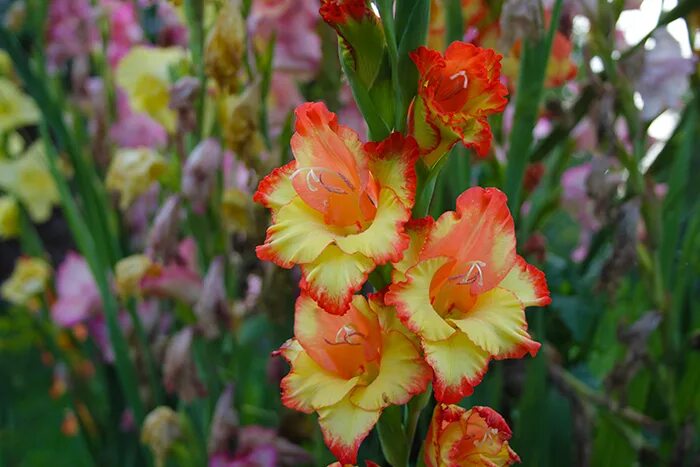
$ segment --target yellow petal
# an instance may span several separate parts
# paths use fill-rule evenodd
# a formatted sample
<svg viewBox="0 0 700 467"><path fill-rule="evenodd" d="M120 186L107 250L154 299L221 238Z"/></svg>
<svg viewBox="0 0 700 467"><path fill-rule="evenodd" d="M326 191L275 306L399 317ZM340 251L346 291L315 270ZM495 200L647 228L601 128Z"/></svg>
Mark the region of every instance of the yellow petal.
<svg viewBox="0 0 700 467"><path fill-rule="evenodd" d="M298 263L312 263L334 239L334 235L329 226L324 223L322 215L305 204L299 197L282 207L274 217L272 225L268 228L265 243L257 247L256 251L260 259L271 261L282 267L289 268Z"/></svg>
<svg viewBox="0 0 700 467"><path fill-rule="evenodd" d="M471 394L475 386L480 383L487 369L489 360L489 353L474 344L463 332L455 332L449 339L438 341L422 341L426 360L435 373L433 383L437 400L447 403L456 403L463 397Z"/></svg>
<svg viewBox="0 0 700 467"><path fill-rule="evenodd" d="M403 225L411 216L410 207L405 206L391 189L382 189L379 196L377 212L372 224L364 231L357 234L336 237L336 243L340 249L349 254L360 253L375 260L376 264L382 264L400 259L402 253L408 245L408 238L403 232Z"/></svg>
<svg viewBox="0 0 700 467"><path fill-rule="evenodd" d="M496 358L520 358L528 353L534 356L541 345L532 340L527 332L527 324L523 306L514 294L504 289L498 287L478 296L475 303L462 319L448 319L468 336L470 340Z"/></svg>
<svg viewBox="0 0 700 467"><path fill-rule="evenodd" d="M355 386L359 378L355 377L347 380L339 377L324 369L314 361L309 356L295 341L286 343L290 348L281 350L282 355L289 360L291 371L281 382L283 404L290 408L308 413L337 403L347 395Z"/></svg>
<svg viewBox="0 0 700 467"><path fill-rule="evenodd" d="M424 339L435 341L446 339L455 333L455 329L450 326L433 308L430 297L430 287L433 277L440 268L449 262L449 258L440 257L423 261L407 271L407 281L390 286L385 298L386 303L395 306L399 317L404 325Z"/></svg>
<svg viewBox="0 0 700 467"><path fill-rule="evenodd" d="M534 306L545 306L551 302L551 300L544 273L535 267L529 264L521 257L517 255L515 265L499 285L499 287L509 290L516 296L525 307Z"/></svg>
<svg viewBox="0 0 700 467"><path fill-rule="evenodd" d="M296 162L293 161L281 167L275 169L269 174L261 180L253 199L264 206L275 211L292 201L297 195L290 178L296 168Z"/></svg>
<svg viewBox="0 0 700 467"><path fill-rule="evenodd" d="M409 238L409 247L403 252L403 256L400 261L393 263L392 278L392 282L398 283L406 280L405 272L418 262L420 253L430 231L435 221L430 217L426 217L421 219L411 219L405 226L405 232Z"/></svg>
<svg viewBox="0 0 700 467"><path fill-rule="evenodd" d="M357 292L366 281L369 273L374 269L375 265L373 261L360 253L350 255L345 253L336 246L332 244L327 246L319 256L310 263L302 265L303 277L299 287L306 290L328 313L341 314L347 311L353 293Z"/></svg>
<svg viewBox="0 0 700 467"><path fill-rule="evenodd" d="M335 405L318 410L319 422L327 446L343 465L356 463L357 453L360 445L376 423L380 415L380 411L366 411L352 404L346 397Z"/></svg>
<svg viewBox="0 0 700 467"><path fill-rule="evenodd" d="M405 404L411 397L424 391L431 378L430 370L421 357L419 349L402 333L397 331L391 331L383 335L381 361L377 377L367 387L359 387L352 392L350 398L352 403L365 410L379 410L391 404L398 405Z"/></svg>

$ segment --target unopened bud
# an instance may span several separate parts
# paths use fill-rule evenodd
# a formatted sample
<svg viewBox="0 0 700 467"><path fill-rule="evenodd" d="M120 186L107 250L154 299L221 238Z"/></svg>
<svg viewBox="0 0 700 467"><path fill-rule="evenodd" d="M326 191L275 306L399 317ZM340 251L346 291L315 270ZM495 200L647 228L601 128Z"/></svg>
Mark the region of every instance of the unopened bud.
<svg viewBox="0 0 700 467"><path fill-rule="evenodd" d="M229 91L233 89L238 72L242 64L245 47L245 39L246 27L241 11L240 0L229 0L221 10L207 42L204 60L207 74L213 78L222 90Z"/></svg>
<svg viewBox="0 0 700 467"><path fill-rule="evenodd" d="M502 34L501 39L504 50L508 50L518 41L524 39L537 39L543 29L543 14L539 0L507 0L503 5L500 19L500 23Z"/></svg>
<svg viewBox="0 0 700 467"><path fill-rule="evenodd" d="M191 203L195 212L202 213L216 181L216 175L218 170L221 166L222 150L219 144L216 140L210 138L203 141L196 146L188 158L184 167L182 183L182 191L187 200Z"/></svg>
<svg viewBox="0 0 700 467"><path fill-rule="evenodd" d="M153 225L149 234L147 249L148 253L152 258L156 258L166 262L177 255L178 245L178 236L180 224L180 196L174 195L167 199L155 217Z"/></svg>
<svg viewBox="0 0 700 467"><path fill-rule="evenodd" d="M218 257L213 260L205 277L203 283L202 291L198 300L194 308L194 312L197 319L199 329L204 337L211 339L215 338L220 334L219 327L220 317L225 314L226 308L226 299L224 283L224 257Z"/></svg>
<svg viewBox="0 0 700 467"><path fill-rule="evenodd" d="M201 88L200 81L196 78L187 76L178 80L170 89L170 98L169 107L177 112L178 116L178 131L192 131L196 126L196 119L195 102L198 94Z"/></svg>
<svg viewBox="0 0 700 467"><path fill-rule="evenodd" d="M168 392L176 392L179 398L185 402L189 402L198 397L205 394L206 390L197 376L197 370L191 352L193 333L192 328L187 327L175 334L168 343L165 353L163 373L164 386Z"/></svg>
<svg viewBox="0 0 700 467"><path fill-rule="evenodd" d="M225 98L219 106L219 116L221 121L223 138L228 148L234 151L240 160L244 161L251 168L261 169L259 156L263 149L263 143L258 128L260 100L259 84L254 84L246 89L241 95L232 95Z"/></svg>

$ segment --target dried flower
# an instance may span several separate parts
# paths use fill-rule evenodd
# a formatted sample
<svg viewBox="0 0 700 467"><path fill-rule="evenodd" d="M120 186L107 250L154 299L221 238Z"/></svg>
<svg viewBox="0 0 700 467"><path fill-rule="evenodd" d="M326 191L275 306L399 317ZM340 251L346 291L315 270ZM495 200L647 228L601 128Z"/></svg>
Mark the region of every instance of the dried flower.
<svg viewBox="0 0 700 467"><path fill-rule="evenodd" d="M227 92L231 91L235 86L236 77L241 66L245 49L245 43L246 25L241 13L241 7L240 0L228 0L221 10L207 42L204 59L207 74L215 80L221 89Z"/></svg>
<svg viewBox="0 0 700 467"><path fill-rule="evenodd" d="M501 38L504 49L509 50L517 40L530 39L537 39L543 28L543 14L540 1L536 0L507 0L503 5L500 16Z"/></svg>
<svg viewBox="0 0 700 467"><path fill-rule="evenodd" d="M219 105L219 115L222 127L224 141L229 148L234 151L239 158L252 168L259 168L261 164L259 156L263 149L263 143L258 128L260 99L259 92L259 85L255 84L246 89L241 95L233 95L225 97Z"/></svg>
<svg viewBox="0 0 700 467"><path fill-rule="evenodd" d="M182 438L182 429L180 420L178 414L168 407L161 406L156 408L147 415L143 423L141 435L141 441L149 447L153 453L158 467L163 467L170 451L174 444Z"/></svg>
<svg viewBox="0 0 700 467"><path fill-rule="evenodd" d="M239 428L239 422L238 415L233 405L234 390L233 385L229 384L220 395L216 404L210 430L208 442L208 451L210 455L219 452L226 452L228 448L230 439L236 439Z"/></svg>

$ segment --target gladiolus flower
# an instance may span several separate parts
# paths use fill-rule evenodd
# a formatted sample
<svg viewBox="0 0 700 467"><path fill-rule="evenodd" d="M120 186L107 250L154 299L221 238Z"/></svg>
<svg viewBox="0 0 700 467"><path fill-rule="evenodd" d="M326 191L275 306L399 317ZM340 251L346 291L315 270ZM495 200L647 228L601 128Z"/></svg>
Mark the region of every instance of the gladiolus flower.
<svg viewBox="0 0 700 467"><path fill-rule="evenodd" d="M402 261L394 264L396 271L386 297L387 304L396 306L398 316L405 325L420 337L426 360L433 369L436 398L440 401L452 403L473 392L473 388L481 381L491 359L521 358L528 353L535 355L540 346L528 334L524 310L525 306L542 306L551 302L543 273L516 255L514 226L505 195L497 189L476 187L465 191L456 201L456 212L446 212L437 221L427 218L411 224L408 229L411 243Z"/></svg>
<svg viewBox="0 0 700 467"><path fill-rule="evenodd" d="M231 95L226 97L219 102L219 117L222 129L222 134L225 144L242 160L249 166L255 168L259 165L259 157L264 148L263 142L258 127L259 118L260 96L259 84L250 85L241 95Z"/></svg>
<svg viewBox="0 0 700 467"><path fill-rule="evenodd" d="M0 160L0 187L13 195L26 208L31 219L38 223L46 222L51 215L53 206L59 202L59 193L49 170L43 142L38 141L29 147L23 155L16 159L8 159Z"/></svg>
<svg viewBox="0 0 700 467"><path fill-rule="evenodd" d="M16 262L12 275L3 283L0 289L0 296L12 304L32 307L34 304L35 297L44 291L51 274L51 268L49 264L41 258L29 257L20 257Z"/></svg>
<svg viewBox="0 0 700 467"><path fill-rule="evenodd" d="M291 371L282 381L282 401L286 406L306 413L317 412L326 444L342 464L354 464L360 444L377 421L383 409L389 406L407 403L411 397L424 391L430 379L430 371L421 356L419 348L413 337L395 317L394 309L383 305L381 296L375 295L367 299L361 296L354 296L348 313L341 316L328 314L308 295L302 294L297 301L295 319L295 338L286 342L278 352L291 364Z"/></svg>
<svg viewBox="0 0 700 467"><path fill-rule="evenodd" d="M444 57L437 51L421 47L410 54L419 71L418 95L413 103L409 121L410 132L417 140L423 161L430 167L434 166L459 139L466 146L474 149L479 156L485 156L490 148L492 136L487 117L492 114L503 111L507 103L507 88L500 82L501 62L502 57L490 49L485 49L461 42L454 42L447 48Z"/></svg>
<svg viewBox="0 0 700 467"><path fill-rule="evenodd" d="M94 312L98 311L101 305L101 300L98 289L88 265L83 257L73 252L68 252L64 260L58 268L56 275L56 286L58 298L51 308L51 317L56 324L63 327L71 327L89 318Z"/></svg>
<svg viewBox="0 0 700 467"><path fill-rule="evenodd" d="M120 196L119 207L123 210L127 209L137 197L145 193L150 187L166 170L166 163L163 157L153 150L148 148L139 148L137 149L125 149L117 151L109 166L105 181L107 189L118 192Z"/></svg>
<svg viewBox="0 0 700 467"><path fill-rule="evenodd" d="M126 297L140 294L140 282L146 275L155 270L158 270L158 266L154 264L148 256L141 254L135 254L118 261L115 267L115 278L116 290L121 297Z"/></svg>
<svg viewBox="0 0 700 467"><path fill-rule="evenodd" d="M305 290L330 313L343 314L348 308L352 294L360 288L375 265L400 260L408 241L402 227L409 218L414 201L415 187L414 162L418 154L414 140L395 133L382 142L362 144L354 131L338 123L336 116L321 103L306 103L296 109L297 122L291 145L296 160L274 171L261 181L254 199L272 211L272 223L267 232L265 243L257 248L258 257L288 268L298 263L302 270L301 288Z"/></svg>
<svg viewBox="0 0 700 467"><path fill-rule="evenodd" d="M0 133L6 133L10 130L36 123L38 121L40 114L36 105L30 97L26 95L11 81L6 78L0 78Z"/></svg>
<svg viewBox="0 0 700 467"><path fill-rule="evenodd" d="M142 46L135 46L120 61L116 71L116 81L127 93L131 107L137 112L144 112L164 126L171 133L175 132L176 114L169 106L170 95L169 90L170 85L169 72L170 68L185 58L185 50L179 47L163 48L150 48Z"/></svg>
<svg viewBox="0 0 700 467"><path fill-rule="evenodd" d="M15 238L19 233L19 206L16 200L11 196L5 195L0 197L0 239L8 239Z"/></svg>
<svg viewBox="0 0 700 467"><path fill-rule="evenodd" d="M519 457L510 447L508 441L511 437L511 431L502 416L492 409L487 407L475 406L468 410L455 405L438 404L435 408L424 446L424 460L427 467L470 466L497 467L508 466L520 461Z"/></svg>
<svg viewBox="0 0 700 467"><path fill-rule="evenodd" d="M159 406L149 413L144 420L141 432L141 441L151 449L156 462L156 466L161 467L165 465L165 461L168 455L177 442L181 441L183 437L183 430L179 415L169 407L163 406Z"/></svg>

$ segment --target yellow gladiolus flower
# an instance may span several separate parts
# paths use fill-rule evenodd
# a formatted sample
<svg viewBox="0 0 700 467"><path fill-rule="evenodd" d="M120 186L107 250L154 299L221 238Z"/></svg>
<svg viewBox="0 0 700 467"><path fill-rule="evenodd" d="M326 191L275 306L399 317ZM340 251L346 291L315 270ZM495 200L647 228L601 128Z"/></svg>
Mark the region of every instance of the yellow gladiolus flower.
<svg viewBox="0 0 700 467"><path fill-rule="evenodd" d="M0 133L4 133L13 129L33 124L37 122L39 118L39 112L33 100L22 92L17 85L8 79L4 78L0 78Z"/></svg>
<svg viewBox="0 0 700 467"><path fill-rule="evenodd" d="M140 291L140 284L141 280L144 276L158 267L151 260L148 256L141 254L136 254L122 259L118 261L115 267L115 283L118 294L123 297L138 295Z"/></svg>
<svg viewBox="0 0 700 467"><path fill-rule="evenodd" d="M38 223L46 222L51 215L52 207L59 202L59 193L48 168L46 156L42 141L37 141L23 155L16 159L0 159L0 188L10 193L26 207L32 220Z"/></svg>
<svg viewBox="0 0 700 467"><path fill-rule="evenodd" d="M119 208L125 210L140 195L146 192L151 185L165 172L167 167L165 159L155 151L149 148L139 148L135 149L125 149L117 151L108 169L106 180L106 189L118 192L120 196Z"/></svg>
<svg viewBox="0 0 700 467"><path fill-rule="evenodd" d="M5 281L0 289L0 295L7 301L16 305L24 305L32 307L36 307L35 297L44 291L51 274L51 268L49 264L41 258L26 257L22 257L17 260L13 274Z"/></svg>
<svg viewBox="0 0 700 467"><path fill-rule="evenodd" d="M16 237L19 232L19 208L15 199L10 196L2 196L0 199L0 239L8 239Z"/></svg>
<svg viewBox="0 0 700 467"><path fill-rule="evenodd" d="M175 132L176 118L176 112L169 108L170 68L185 58L185 50L179 47L161 48L152 48L139 46L133 48L119 63L116 72L116 83L126 91L131 107L138 112L144 112L164 126L171 133Z"/></svg>

